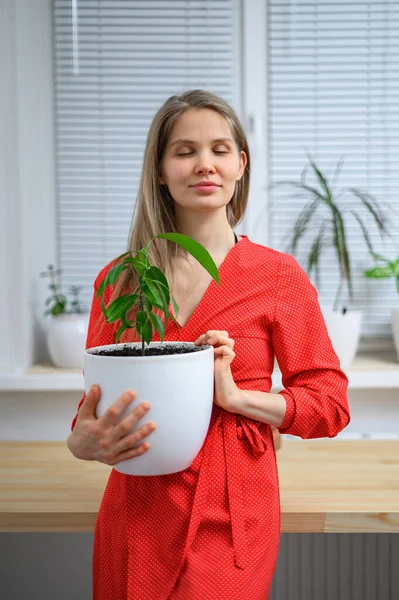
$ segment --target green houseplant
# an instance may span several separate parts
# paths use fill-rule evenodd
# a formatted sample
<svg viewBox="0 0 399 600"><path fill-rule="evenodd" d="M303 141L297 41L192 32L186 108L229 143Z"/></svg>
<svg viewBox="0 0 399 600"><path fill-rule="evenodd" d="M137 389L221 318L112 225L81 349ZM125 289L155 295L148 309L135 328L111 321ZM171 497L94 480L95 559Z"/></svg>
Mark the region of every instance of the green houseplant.
<svg viewBox="0 0 399 600"><path fill-rule="evenodd" d="M115 337L109 345L87 348L84 354L84 372L86 393L94 383L101 388L101 397L96 408L96 417L101 417L115 400L129 388L136 391L135 402L148 401L152 408L141 421L140 426L151 420L156 422L158 428L150 434L151 448L139 457L119 462L114 468L123 473L134 475L160 475L181 471L189 466L201 448L209 426L213 403L214 381L214 352L212 346L197 346L192 342L164 341L166 327L170 319L176 322L168 307L171 300L177 316L178 307L171 295L166 277L156 266L149 264L148 249L153 240L157 238L168 240L185 248L208 272L220 286L217 266L205 248L193 239L177 233L163 233L151 239L145 248L120 255L98 287L97 293L105 319L109 323L115 323ZM105 293L108 287L114 285L124 270L132 267L139 277L139 293L123 294L106 306ZM120 337L127 329L134 329L140 342L118 343ZM159 332L161 342L152 342L153 332ZM121 420L133 410L131 405L120 415ZM129 320L129 310L135 314L135 319ZM155 310L163 314L164 321Z"/></svg>
<svg viewBox="0 0 399 600"><path fill-rule="evenodd" d="M390 260L380 254L375 253L373 256L375 262L374 266L363 272L366 278L379 279L394 278L395 280L397 293L399 293L399 257L393 260ZM399 360L399 307L393 307L391 310L391 324L394 343L398 360Z"/></svg>
<svg viewBox="0 0 399 600"><path fill-rule="evenodd" d="M72 297L70 304L70 309L68 309L68 297L60 291L57 276L63 271L60 269L56 269L53 264L49 264L47 270L40 274L41 277L49 277L50 281L48 287L52 293L46 300L45 304L50 307L44 312L44 316L51 315L55 316L61 314L83 314L85 313L80 304L79 295L84 286L70 286L69 293Z"/></svg>
<svg viewBox="0 0 399 600"><path fill-rule="evenodd" d="M380 234L387 234L386 219L378 202L370 193L353 188L335 189L343 164L342 157L337 163L331 180L321 170L308 153L308 163L303 169L300 181L281 181L273 183L273 187L286 186L293 188L297 194L307 199L295 222L289 240L287 251L297 257L300 242L307 240L306 251L305 268L309 276L315 275L316 288L321 289L321 258L326 249L332 249L339 277L338 283L332 310L323 310L330 337L343 366L349 366L355 356L360 336L361 311L348 311L348 306L353 299L352 270L350 252L348 244L348 220L352 219L357 223L366 247L371 256L375 255L370 235L362 212L369 216ZM309 172L314 177L315 183L307 182ZM343 302L342 297L345 289L348 295ZM350 196L350 201L343 201L344 196Z"/></svg>
<svg viewBox="0 0 399 600"><path fill-rule="evenodd" d="M166 277L158 267L151 265L148 259L148 249L153 240L158 238L168 240L178 244L187 250L208 272L216 282L220 285L217 267L211 256L203 246L188 236L176 233L164 233L152 238L145 248L138 250L133 257L131 252L127 252L119 256L116 260L116 264L111 268L106 277L101 283L97 291L97 298L101 298L101 302L103 313L107 322L112 323L120 320L121 324L116 334L115 342L118 343L121 335L127 329L134 328L142 342L141 352L144 357L146 350L146 345L150 344L155 331L159 332L161 341L164 341L165 329L162 319L153 311L154 307L160 310L164 315L166 326L170 318L178 325L177 321L169 309L169 303L171 299L177 316L179 310L174 298L170 296L169 286ZM109 307L105 306L104 297L106 288L115 284L122 272L131 267L139 274L139 282L140 290L138 294L125 294L114 300ZM136 304L138 308L135 321L128 321L127 314Z"/></svg>
<svg viewBox="0 0 399 600"><path fill-rule="evenodd" d="M43 315L51 317L46 334L46 345L51 360L55 366L63 368L83 368L83 355L87 333L89 315L87 310L82 308L79 298L82 286L70 286L69 291L70 299L61 292L57 277L63 271L49 264L46 271L41 273L40 277L48 277L50 281L48 287L51 292L45 303L47 308Z"/></svg>
<svg viewBox="0 0 399 600"><path fill-rule="evenodd" d="M374 252L373 257L377 263L369 269L364 271L364 275L368 278L377 279L395 278L396 289L399 294L399 257L391 261L387 258Z"/></svg>

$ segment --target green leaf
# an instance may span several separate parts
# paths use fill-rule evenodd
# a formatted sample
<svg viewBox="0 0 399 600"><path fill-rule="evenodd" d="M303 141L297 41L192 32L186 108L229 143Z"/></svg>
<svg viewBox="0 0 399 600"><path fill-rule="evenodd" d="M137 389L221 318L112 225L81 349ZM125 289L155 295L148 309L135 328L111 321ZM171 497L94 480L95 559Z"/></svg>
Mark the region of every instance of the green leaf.
<svg viewBox="0 0 399 600"><path fill-rule="evenodd" d="M329 186L327 179L318 168L309 154L307 154L309 162L312 168L315 173L321 187L325 194L325 199L328 203L332 203L332 192Z"/></svg>
<svg viewBox="0 0 399 600"><path fill-rule="evenodd" d="M218 269L212 257L206 249L200 244L188 236L177 233L166 233L164 234L159 234L156 238L166 239L175 243L176 243L186 249L206 270L216 282L219 286L220 284Z"/></svg>
<svg viewBox="0 0 399 600"><path fill-rule="evenodd" d="M282 181L278 182L272 183L272 187L290 186L296 188L300 189L306 192L324 202L326 202L326 198L315 188L307 184L297 182L289 181Z"/></svg>
<svg viewBox="0 0 399 600"><path fill-rule="evenodd" d="M170 300L170 293L168 283L165 276L159 268L152 266L146 271L144 276L141 281L147 285L154 299L154 304L159 308L163 307L162 306L161 290L162 290L168 305ZM155 302L156 299L157 305Z"/></svg>
<svg viewBox="0 0 399 600"><path fill-rule="evenodd" d="M176 320L172 313L169 312L169 317L179 329L182 329L182 327L178 321Z"/></svg>
<svg viewBox="0 0 399 600"><path fill-rule="evenodd" d="M145 302L145 310L148 312L146 313L150 313L153 307L153 306L149 299L145 296L144 300Z"/></svg>
<svg viewBox="0 0 399 600"><path fill-rule="evenodd" d="M117 261L118 263L124 258L127 256L132 254L132 252L131 251L127 251L117 257L116 259L116 263Z"/></svg>
<svg viewBox="0 0 399 600"><path fill-rule="evenodd" d="M113 266L109 271L104 279L100 284L97 291L96 297L99 298L103 294L108 285L114 286L123 270L124 270L128 267L123 263L118 263Z"/></svg>
<svg viewBox="0 0 399 600"><path fill-rule="evenodd" d="M127 329L123 323L122 324L118 330L115 337L115 343L118 344L119 342L119 340L124 331Z"/></svg>
<svg viewBox="0 0 399 600"><path fill-rule="evenodd" d="M339 241L341 253L343 270L343 276L347 282L349 295L352 299L353 295L351 271L350 259L347 247L345 228L344 222L341 214L339 210L335 207L336 212L336 216L338 223Z"/></svg>
<svg viewBox="0 0 399 600"><path fill-rule="evenodd" d="M140 338L148 344L151 342L152 334L152 327L151 320L148 314L144 311L139 311L136 316L136 330Z"/></svg>
<svg viewBox="0 0 399 600"><path fill-rule="evenodd" d="M378 260L385 263L389 265L391 264L391 261L388 261L390 260L377 253L373 252L373 258L376 260ZM399 258L397 262L399 263Z"/></svg>
<svg viewBox="0 0 399 600"><path fill-rule="evenodd" d="M367 193L351 188L350 191L357 197L358 197L373 217L380 231L386 231L385 223L385 219L381 212L377 201L374 197Z"/></svg>
<svg viewBox="0 0 399 600"><path fill-rule="evenodd" d="M157 288L161 298L161 302L162 304L160 308L163 312L165 316L165 321L167 327L169 320L170 317L174 318L173 317L169 311L169 291L168 289L168 294L166 296L164 288L159 282L155 283L153 284L158 286Z"/></svg>
<svg viewBox="0 0 399 600"><path fill-rule="evenodd" d="M138 253L135 257L131 257L125 260L127 263L131 264L138 274L142 276L150 266L147 255L147 253L143 250L138 252Z"/></svg>
<svg viewBox="0 0 399 600"><path fill-rule="evenodd" d="M149 280L145 279L141 279L140 284L143 292L145 296L151 304L160 309L163 310L164 306L162 294L162 289L157 281ZM168 304L167 299L165 304Z"/></svg>
<svg viewBox="0 0 399 600"><path fill-rule="evenodd" d="M169 293L169 286L167 280L165 276L159 268L155 266L151 266L147 271L145 275L146 280L151 279L151 280L159 282L163 287L165 291Z"/></svg>
<svg viewBox="0 0 399 600"><path fill-rule="evenodd" d="M376 266L364 271L364 275L369 278L387 278L395 276L393 271L390 267L384 266Z"/></svg>
<svg viewBox="0 0 399 600"><path fill-rule="evenodd" d="M55 316L59 314L63 314L65 311L65 303L61 302L58 302L52 307L51 312L54 316Z"/></svg>
<svg viewBox="0 0 399 600"><path fill-rule="evenodd" d="M121 321L125 329L133 328L134 326L133 321L129 321L127 318L127 317L126 313L121 315Z"/></svg>
<svg viewBox="0 0 399 600"><path fill-rule="evenodd" d="M101 308L103 313L106 319L107 315L107 308L105 304L104 297L103 295L101 298Z"/></svg>
<svg viewBox="0 0 399 600"><path fill-rule="evenodd" d="M178 316L179 312L179 308L174 298L172 296L172 300L174 311L176 316Z"/></svg>
<svg viewBox="0 0 399 600"><path fill-rule="evenodd" d="M324 235L326 227L324 222L319 232L312 245L308 258L308 262L307 271L310 276L314 267L316 274L316 285L320 290L320 279L319 262L322 250L325 245Z"/></svg>
<svg viewBox="0 0 399 600"><path fill-rule="evenodd" d="M107 323L110 323L118 320L132 308L137 301L139 295L135 294L126 294L117 298L106 310Z"/></svg>
<svg viewBox="0 0 399 600"><path fill-rule="evenodd" d="M372 245L371 240L365 225L360 217L357 213L357 212L353 210L349 211L354 215L361 229L368 248L370 253L373 257L374 251Z"/></svg>
<svg viewBox="0 0 399 600"><path fill-rule="evenodd" d="M162 320L158 315L154 313L150 313L150 317L153 324L155 330L159 332L161 341L162 342L164 341L164 337L165 333L164 325Z"/></svg>
<svg viewBox="0 0 399 600"><path fill-rule="evenodd" d="M295 256L298 244L303 235L305 234L312 219L315 214L319 201L317 200L313 200L305 205L301 211L294 225L293 234L289 245L289 249Z"/></svg>
<svg viewBox="0 0 399 600"><path fill-rule="evenodd" d="M341 157L338 162L335 168L334 173L332 179L331 187L332 189L334 188L337 181L338 181L340 173L342 169L344 162L344 161L343 157Z"/></svg>
<svg viewBox="0 0 399 600"><path fill-rule="evenodd" d="M151 266L145 273L144 277L141 277L140 284L145 295L153 305L165 312L165 306L167 315L169 312L168 307L170 299L170 293L168 283L164 275L161 270L154 266Z"/></svg>

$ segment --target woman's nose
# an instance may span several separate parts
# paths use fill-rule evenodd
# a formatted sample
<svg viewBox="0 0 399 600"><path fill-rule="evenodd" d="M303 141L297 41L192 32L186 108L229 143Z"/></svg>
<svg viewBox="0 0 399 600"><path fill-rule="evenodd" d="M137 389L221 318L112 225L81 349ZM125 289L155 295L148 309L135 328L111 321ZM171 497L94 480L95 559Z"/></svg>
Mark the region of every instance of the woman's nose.
<svg viewBox="0 0 399 600"><path fill-rule="evenodd" d="M198 173L204 173L215 172L215 168L213 164L209 159L205 158L204 158L200 160L199 160L195 168L195 172Z"/></svg>

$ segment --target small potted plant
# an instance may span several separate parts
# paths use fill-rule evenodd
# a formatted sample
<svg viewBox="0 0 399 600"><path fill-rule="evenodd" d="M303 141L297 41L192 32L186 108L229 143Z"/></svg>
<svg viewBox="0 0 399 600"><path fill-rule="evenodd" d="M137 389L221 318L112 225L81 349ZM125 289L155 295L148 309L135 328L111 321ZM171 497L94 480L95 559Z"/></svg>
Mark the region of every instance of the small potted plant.
<svg viewBox="0 0 399 600"><path fill-rule="evenodd" d="M115 344L87 348L84 354L84 372L86 394L93 384L99 384L101 391L101 397L96 409L96 416L101 417L120 395L128 389L133 389L136 393L135 405L141 401L149 402L152 410L140 422L140 426L150 420L157 423L157 428L151 435L151 449L138 457L120 462L114 468L123 473L134 475L161 475L181 471L188 467L200 450L208 430L213 403L214 385L214 356L213 347L209 345L197 346L192 342L164 342L165 329L170 319L179 325L170 309L171 303L177 317L178 306L170 294L168 282L161 270L149 262L148 249L155 238L165 239L180 245L198 261L220 286L218 270L211 256L203 246L188 236L176 233L164 233L152 238L145 248L132 252L127 252L118 257L97 289L97 298L101 300L102 311L106 322L115 324ZM133 269L140 276L138 293L122 294L107 306L105 302L106 290L114 286L124 269ZM131 328L141 342L119 343L121 335ZM130 404L118 420L123 419L134 409ZM151 341L155 332L159 334L160 342Z"/></svg>
<svg viewBox="0 0 399 600"><path fill-rule="evenodd" d="M399 257L392 261L382 255L374 253L373 257L376 264L368 270L364 271L364 275L368 278L380 279L391 278L391 277L395 278L397 291L399 294ZM398 360L399 362L399 307L393 307L391 310L392 321L391 322L393 338Z"/></svg>
<svg viewBox="0 0 399 600"><path fill-rule="evenodd" d="M387 233L386 219L376 199L370 193L352 188L345 188L336 192L335 188L343 163L341 158L337 165L331 181L324 175L308 153L309 163L302 172L301 181L285 181L273 183L272 186L290 186L309 198L295 222L287 250L294 255L297 254L299 242L304 238L309 243L304 267L310 277L314 271L316 287L320 290L320 259L326 248L332 248L335 256L339 279L333 307L322 309L331 340L343 368L348 368L355 357L360 338L362 311L349 309L353 298L352 273L350 254L348 246L348 236L347 221L350 216L358 225L369 253L373 256L374 252L369 233L365 223L354 201L358 201L361 209L370 215L381 235ZM309 169L317 182L313 185L305 180ZM340 198L346 194L352 195L351 201L344 203Z"/></svg>
<svg viewBox="0 0 399 600"><path fill-rule="evenodd" d="M47 331L47 348L52 362L57 366L63 368L82 368L89 316L88 311L83 309L78 299L83 286L70 286L69 293L72 299L68 300L67 296L61 293L56 277L61 273L61 269L55 269L54 265L49 264L47 270L41 273L41 277L50 277L49 287L51 294L46 301L47 310L43 314L52 318Z"/></svg>

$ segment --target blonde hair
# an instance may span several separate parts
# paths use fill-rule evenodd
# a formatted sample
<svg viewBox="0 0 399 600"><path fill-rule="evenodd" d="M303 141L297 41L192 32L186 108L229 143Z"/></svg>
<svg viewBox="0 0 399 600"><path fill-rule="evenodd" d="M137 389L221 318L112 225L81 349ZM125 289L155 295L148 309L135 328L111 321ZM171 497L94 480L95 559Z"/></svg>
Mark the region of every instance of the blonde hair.
<svg viewBox="0 0 399 600"><path fill-rule="evenodd" d="M239 152L244 151L247 157L247 163L243 176L236 184L232 198L226 208L228 222L233 229L244 217L248 200L250 179L250 158L248 144L243 128L238 117L232 107L222 98L208 91L195 89L168 98L155 115L148 132L139 187L128 238L127 251L136 251L146 246L150 239L163 232L176 232L174 202L167 187L160 183L163 156L173 128L179 117L187 111L195 109L212 109L224 117L228 124ZM172 291L174 284L173 263L176 258L186 257L187 253L183 248L169 241L157 239L151 243L148 256L150 263L156 265L165 275ZM139 289L139 279L135 270L131 268L124 271L113 289L108 305L124 293L137 293ZM128 316L129 320L133 320L138 307L133 307Z"/></svg>

